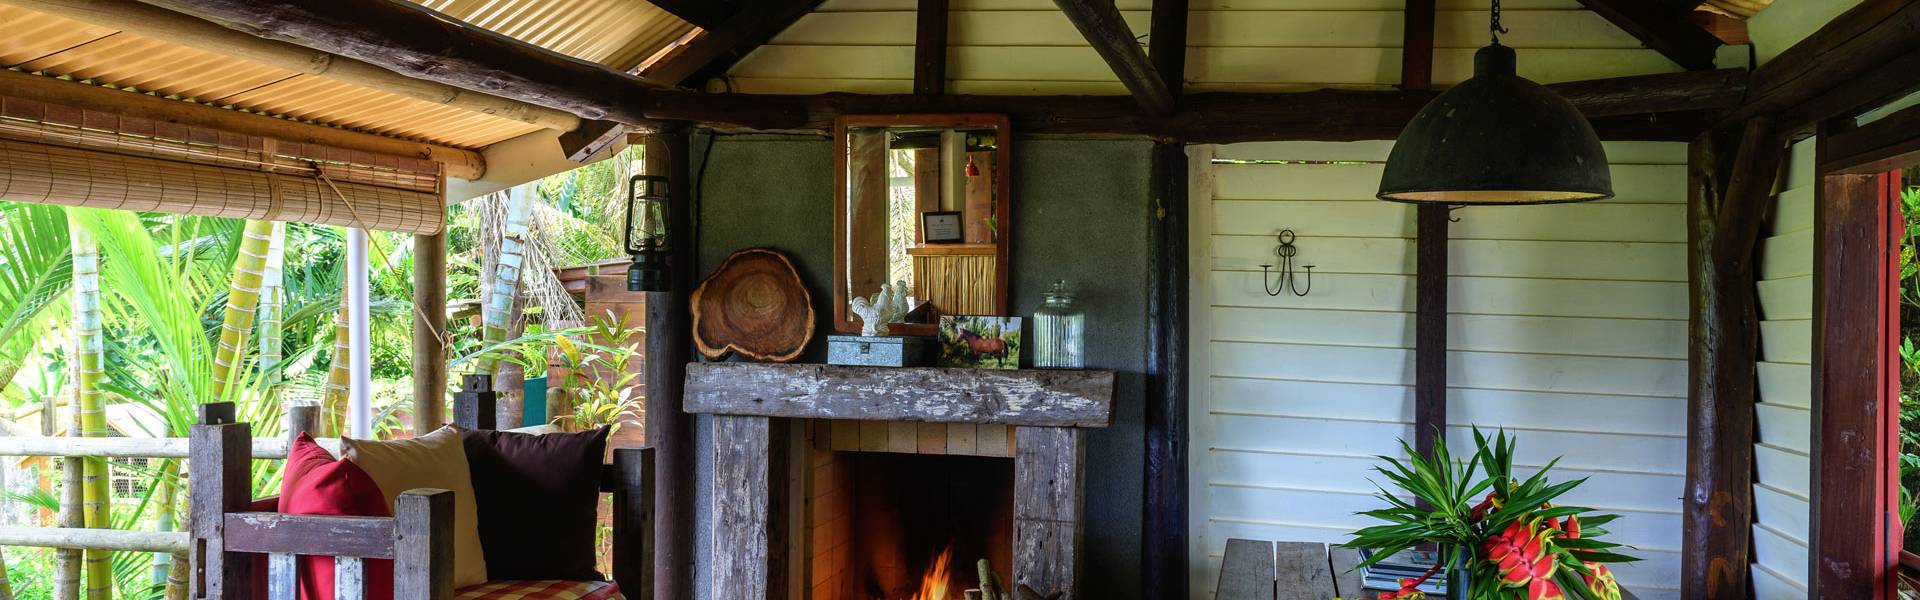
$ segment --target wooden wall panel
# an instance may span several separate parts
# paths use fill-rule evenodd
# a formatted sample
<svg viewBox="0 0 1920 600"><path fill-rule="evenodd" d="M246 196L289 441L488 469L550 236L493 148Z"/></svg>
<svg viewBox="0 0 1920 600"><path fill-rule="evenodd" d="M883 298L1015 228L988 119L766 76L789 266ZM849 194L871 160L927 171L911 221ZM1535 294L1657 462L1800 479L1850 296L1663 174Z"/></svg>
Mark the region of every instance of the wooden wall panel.
<svg viewBox="0 0 1920 600"><path fill-rule="evenodd" d="M1384 87L1396 83L1400 74L1402 2L1382 0L1195 0L1190 6L1186 79L1191 90L1278 90L1321 86ZM914 0L830 0L739 62L729 73L735 89L758 93L911 92L913 74ZM954 0L949 7L949 93L1125 95L1126 90L1061 13L1047 0ZM1512 30L1502 41L1521 50L1520 74L1545 82L1673 71L1680 68L1572 0L1506 2L1503 22ZM1443 86L1470 76L1473 51L1487 42L1485 3L1451 0L1437 4L1434 79ZM1149 32L1150 1L1124 0L1117 5L1135 33Z"/></svg>
<svg viewBox="0 0 1920 600"><path fill-rule="evenodd" d="M1813 309L1813 243L1814 137L1792 145L1769 222L1765 226L1756 273L1759 280L1762 341L1758 369L1760 402L1756 407L1757 424L1754 545L1752 574L1756 600L1805 598L1807 577L1809 442L1811 431L1811 328Z"/></svg>
<svg viewBox="0 0 1920 600"><path fill-rule="evenodd" d="M1371 200L1390 142L1248 144L1218 147L1208 201L1193 203L1195 249L1193 355L1193 598L1207 596L1226 537L1337 542L1365 523L1351 513L1376 507L1368 477L1374 454L1398 455L1397 439L1412 434L1414 227L1410 207ZM1591 204L1461 209L1450 244L1448 442L1457 447L1471 444L1471 425L1506 428L1521 435L1518 462L1529 470L1562 456L1558 476L1594 478L1567 500L1624 514L1613 530L1648 560L1618 569L1622 581L1641 598L1677 597L1680 502L1685 462L1686 309L1683 144L1608 144L1619 198ZM1295 230L1301 263L1317 265L1310 295L1270 297L1262 290L1261 271L1282 228Z"/></svg>

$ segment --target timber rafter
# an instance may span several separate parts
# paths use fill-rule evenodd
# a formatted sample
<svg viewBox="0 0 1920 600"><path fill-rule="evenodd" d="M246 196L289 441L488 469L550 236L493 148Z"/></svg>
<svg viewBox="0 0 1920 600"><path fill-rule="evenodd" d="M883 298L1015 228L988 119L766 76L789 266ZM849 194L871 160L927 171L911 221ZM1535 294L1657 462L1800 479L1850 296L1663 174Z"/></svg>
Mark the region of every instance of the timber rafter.
<svg viewBox="0 0 1920 600"><path fill-rule="evenodd" d="M1176 95L1154 66L1111 0L1054 0L1062 11L1086 40L1105 61L1145 112L1151 115L1166 115L1175 112Z"/></svg>
<svg viewBox="0 0 1920 600"><path fill-rule="evenodd" d="M1660 0L1580 0L1582 4L1622 30L1640 40L1645 47L1656 51L1687 70L1714 69L1714 59L1721 40L1685 18L1693 7Z"/></svg>
<svg viewBox="0 0 1920 600"><path fill-rule="evenodd" d="M741 5L725 20L707 29L706 33L665 59L643 71L640 75L650 81L668 85L679 85L689 82L697 84L707 79L722 75L736 62L809 13L820 4L821 0L739 0Z"/></svg>

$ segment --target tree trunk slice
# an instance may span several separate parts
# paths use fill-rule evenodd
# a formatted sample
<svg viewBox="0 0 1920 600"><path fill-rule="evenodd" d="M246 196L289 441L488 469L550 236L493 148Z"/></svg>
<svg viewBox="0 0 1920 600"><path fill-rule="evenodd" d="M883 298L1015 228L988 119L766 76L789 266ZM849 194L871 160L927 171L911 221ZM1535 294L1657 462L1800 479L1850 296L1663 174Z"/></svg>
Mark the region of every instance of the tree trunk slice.
<svg viewBox="0 0 1920 600"><path fill-rule="evenodd" d="M735 352L759 361L788 362L798 358L814 334L815 316L808 291L789 259L779 252L762 248L735 251L692 293L693 337L700 353L709 359L717 360Z"/></svg>

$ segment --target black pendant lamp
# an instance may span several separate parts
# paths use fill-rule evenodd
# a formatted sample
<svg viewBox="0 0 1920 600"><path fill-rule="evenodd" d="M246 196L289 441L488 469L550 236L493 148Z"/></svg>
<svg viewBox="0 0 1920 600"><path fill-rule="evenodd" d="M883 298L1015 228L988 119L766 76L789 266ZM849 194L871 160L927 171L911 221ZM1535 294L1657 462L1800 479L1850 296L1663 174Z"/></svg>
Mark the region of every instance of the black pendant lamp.
<svg viewBox="0 0 1920 600"><path fill-rule="evenodd" d="M1410 121L1390 153L1377 197L1382 200L1426 204L1463 205L1509 205L1575 202L1605 199L1613 196L1607 157L1590 123L1571 103L1544 86L1516 75L1516 52L1500 44L1500 2L1492 0L1492 43L1476 52L1474 76L1435 98Z"/></svg>

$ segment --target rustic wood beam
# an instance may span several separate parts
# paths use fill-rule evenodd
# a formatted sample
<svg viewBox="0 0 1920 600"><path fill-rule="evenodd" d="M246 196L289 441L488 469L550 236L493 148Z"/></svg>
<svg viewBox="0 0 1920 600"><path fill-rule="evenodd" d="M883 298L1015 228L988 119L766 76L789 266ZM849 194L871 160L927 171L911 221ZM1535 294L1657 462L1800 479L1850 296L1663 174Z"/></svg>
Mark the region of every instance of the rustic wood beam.
<svg viewBox="0 0 1920 600"><path fill-rule="evenodd" d="M691 82L696 89L704 80L723 76L733 64L812 11L822 0L743 0L743 6L728 19L687 44L685 48L640 73L647 80L669 85L679 85Z"/></svg>
<svg viewBox="0 0 1920 600"><path fill-rule="evenodd" d="M441 83L413 78L358 60L279 41L264 39L238 32L207 21L132 0L8 0L11 5L176 44L184 45L299 73L327 78L446 106L526 122L553 129L570 130L578 126L579 118L573 114L521 101L457 88Z"/></svg>
<svg viewBox="0 0 1920 600"><path fill-rule="evenodd" d="M700 28L710 30L720 26L739 9L742 0L646 0L652 4L671 14Z"/></svg>
<svg viewBox="0 0 1920 600"><path fill-rule="evenodd" d="M1153 115L1171 114L1175 108L1175 98L1168 85L1156 71L1115 5L1109 0L1054 0L1087 41L1106 62L1144 111Z"/></svg>
<svg viewBox="0 0 1920 600"><path fill-rule="evenodd" d="M562 134L557 138L563 153L570 161L584 163L626 136L628 132L625 126L617 122L602 120L588 120L582 122L580 127Z"/></svg>
<svg viewBox="0 0 1920 600"><path fill-rule="evenodd" d="M1115 376L1113 371L1087 370L901 368L779 363L695 363L686 367L685 407L688 412L797 418L841 418L854 413L868 420L994 424L1069 427L1105 427L1111 423Z"/></svg>
<svg viewBox="0 0 1920 600"><path fill-rule="evenodd" d="M1176 101L1181 97L1184 86L1184 78L1189 29L1189 0L1154 0L1150 17L1148 56L1164 84Z"/></svg>
<svg viewBox="0 0 1920 600"><path fill-rule="evenodd" d="M844 115L977 112L1008 114L1019 131L1028 134L1066 134L1179 140L1191 143L1224 143L1279 140L1344 141L1396 138L1407 122L1438 93L1430 91L1322 90L1290 93L1204 93L1185 95L1180 112L1163 118L1143 115L1131 98L1122 96L1025 96L947 95L942 96L831 94L808 96L756 96L758 102L795 104L806 117L768 129L811 132L830 131L835 118ZM1593 120L1597 131L1606 139L1688 140L1703 129L1709 112L1738 105L1745 91L1745 71L1719 70L1622 77L1549 85Z"/></svg>
<svg viewBox="0 0 1920 600"><path fill-rule="evenodd" d="M1687 488L1683 500L1682 597L1739 600L1747 597L1749 586L1750 526L1752 519L1752 468L1757 376L1758 317L1754 273L1755 252L1763 214L1782 158L1783 143L1765 118L1749 121L1739 133L1738 150L1729 167L1723 167L1717 140L1704 134L1690 149L1689 206L1690 319Z"/></svg>
<svg viewBox="0 0 1920 600"><path fill-rule="evenodd" d="M416 235L413 239L414 316L412 338L413 419L415 435L422 435L437 429L446 422L446 405L451 339L446 326L448 249L447 233L443 231L432 235Z"/></svg>
<svg viewBox="0 0 1920 600"><path fill-rule="evenodd" d="M1643 45L1660 53L1687 70L1704 70L1714 68L1714 58L1722 40L1685 19L1692 8L1654 0L1580 0L1582 4L1622 30L1640 40Z"/></svg>
<svg viewBox="0 0 1920 600"><path fill-rule="evenodd" d="M947 75L947 46L949 21L948 0L919 0L916 15L915 73L914 94L944 94Z"/></svg>
<svg viewBox="0 0 1920 600"><path fill-rule="evenodd" d="M656 513L653 599L692 598L693 536L694 508L692 502L694 460L691 415L684 410L685 373L692 356L690 297L697 254L692 244L675 243L669 253L670 292L648 294L645 305L647 330L645 362L647 442L655 450L656 472L654 503ZM649 135L645 141L644 174L668 176L670 232L691 231L692 198L689 139L682 131Z"/></svg>
<svg viewBox="0 0 1920 600"><path fill-rule="evenodd" d="M1790 132L1810 131L1815 123L1857 108L1882 94L1920 86L1920 69L1908 68L1881 70L1885 66L1920 51L1920 8L1920 0L1888 0L1859 3L1753 72L1748 101L1722 119L1721 124L1734 126L1754 116L1786 113L1775 119L1777 128ZM1824 99L1816 110L1793 110L1802 105ZM1852 89L1861 91L1837 96L1832 92Z"/></svg>
<svg viewBox="0 0 1920 600"><path fill-rule="evenodd" d="M146 3L203 18L253 36L287 42L360 60L401 74L569 112L583 118L616 121L645 131L659 128L659 119L678 119L755 127L783 120L777 109L736 96L710 95L678 91L599 64L584 61L473 26L414 3L385 0L142 0Z"/></svg>
<svg viewBox="0 0 1920 600"><path fill-rule="evenodd" d="M1157 250L1148 256L1154 279L1148 290L1147 385L1143 418L1146 445L1140 580L1143 598L1180 598L1188 589L1189 492L1188 487L1188 328L1189 160L1184 143L1168 142L1154 145L1150 178L1157 209L1150 214L1149 247ZM1178 102L1183 91L1188 32L1189 0L1153 0L1147 53L1159 78Z"/></svg>
<svg viewBox="0 0 1920 600"><path fill-rule="evenodd" d="M1406 0L1403 12L1403 37L1400 88L1415 90L1429 90L1432 86L1432 75L1436 12L1436 0Z"/></svg>
<svg viewBox="0 0 1920 600"><path fill-rule="evenodd" d="M1899 421L1895 418L1900 402L1899 326L1900 240L1904 235L1904 220L1899 213L1901 177L1898 171L1866 174L1821 174L1815 196L1812 377L1812 518L1809 543L1812 567L1808 584L1812 597L1887 600L1896 599L1894 571L1901 542L1896 510L1899 502ZM1815 164L1838 164L1819 147Z"/></svg>
<svg viewBox="0 0 1920 600"><path fill-rule="evenodd" d="M1821 139L1823 154L1820 172L1864 174L1881 173L1920 163L1920 106L1906 108L1865 125L1845 128L1831 128Z"/></svg>
<svg viewBox="0 0 1920 600"><path fill-rule="evenodd" d="M444 165L446 176L477 180L485 171L485 159L475 151L442 145L411 141L282 119L89 84L0 69L0 96L30 100L59 106L274 139L393 156L430 160Z"/></svg>

